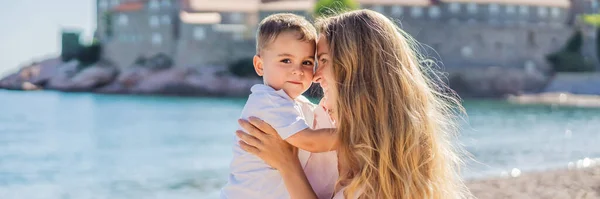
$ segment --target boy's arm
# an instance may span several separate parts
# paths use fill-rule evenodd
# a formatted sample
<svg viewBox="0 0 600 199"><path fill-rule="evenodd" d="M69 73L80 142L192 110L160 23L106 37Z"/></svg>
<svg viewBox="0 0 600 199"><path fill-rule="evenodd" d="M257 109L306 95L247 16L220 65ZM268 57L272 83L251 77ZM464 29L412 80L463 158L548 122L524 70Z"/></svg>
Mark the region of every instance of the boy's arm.
<svg viewBox="0 0 600 199"><path fill-rule="evenodd" d="M335 129L331 128L327 128L315 130L309 129L311 128L306 128L285 139L285 141L298 148L314 153L326 152L335 150L337 146L337 136L335 133Z"/></svg>

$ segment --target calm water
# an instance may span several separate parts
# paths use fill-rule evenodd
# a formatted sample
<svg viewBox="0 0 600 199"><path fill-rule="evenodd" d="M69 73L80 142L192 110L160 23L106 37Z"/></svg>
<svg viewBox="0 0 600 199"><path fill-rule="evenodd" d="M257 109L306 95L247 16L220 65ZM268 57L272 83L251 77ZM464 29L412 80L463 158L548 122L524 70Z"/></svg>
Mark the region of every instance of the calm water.
<svg viewBox="0 0 600 199"><path fill-rule="evenodd" d="M170 198L217 198L219 189L225 183L236 121L244 104L245 99L191 98L116 96L46 92L17 92L0 90L0 198L6 199L21 198L33 199L40 198L78 199L83 198ZM588 157L600 157L600 147L596 146L600 141L600 109L564 108L545 106L519 106L496 101L467 101L465 105L469 115L460 139L476 161L470 161L464 175L469 178L496 175L514 168L525 170L534 170L565 167L569 162Z"/></svg>

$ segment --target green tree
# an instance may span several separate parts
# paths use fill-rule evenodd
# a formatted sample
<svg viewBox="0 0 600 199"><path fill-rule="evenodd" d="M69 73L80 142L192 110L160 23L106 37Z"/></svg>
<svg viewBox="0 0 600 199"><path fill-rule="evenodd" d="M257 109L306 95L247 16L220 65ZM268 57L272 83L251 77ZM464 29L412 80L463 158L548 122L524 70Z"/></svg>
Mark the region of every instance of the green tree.
<svg viewBox="0 0 600 199"><path fill-rule="evenodd" d="M591 14L587 15L583 15L582 18L584 23L588 24L593 26L600 27L600 14Z"/></svg>
<svg viewBox="0 0 600 199"><path fill-rule="evenodd" d="M104 32L106 37L109 38L111 38L113 35L113 13L109 11L107 11L103 13L102 18L105 28Z"/></svg>
<svg viewBox="0 0 600 199"><path fill-rule="evenodd" d="M588 15L583 15L582 18L584 22L585 23L596 27L596 47L597 57L600 62L600 14L590 14Z"/></svg>
<svg viewBox="0 0 600 199"><path fill-rule="evenodd" d="M576 30L576 31L568 40L564 50L566 51L573 52L581 52L581 48L583 44L583 35L581 31L582 30Z"/></svg>
<svg viewBox="0 0 600 199"><path fill-rule="evenodd" d="M600 61L600 26L596 28L596 51L598 60Z"/></svg>
<svg viewBox="0 0 600 199"><path fill-rule="evenodd" d="M259 78L259 76L257 75L253 65L253 57L246 57L248 58L243 58L236 61L230 64L228 67L229 72L234 75L240 77L254 77Z"/></svg>
<svg viewBox="0 0 600 199"><path fill-rule="evenodd" d="M547 60L551 63L555 72L585 72L594 71L595 69L592 63L584 57L581 53L581 49L583 42L583 36L581 31L577 30L571 37L567 42L564 48L557 52L550 54L546 56Z"/></svg>
<svg viewBox="0 0 600 199"><path fill-rule="evenodd" d="M78 32L74 32L64 31L64 29L61 35L61 57L62 61L69 61L73 59L77 56L78 51L81 49L80 38L80 33Z"/></svg>
<svg viewBox="0 0 600 199"><path fill-rule="evenodd" d="M330 16L338 13L343 11L354 10L358 8L359 7L358 3L354 0L318 0L318 1L315 6L314 11L315 16L319 17Z"/></svg>

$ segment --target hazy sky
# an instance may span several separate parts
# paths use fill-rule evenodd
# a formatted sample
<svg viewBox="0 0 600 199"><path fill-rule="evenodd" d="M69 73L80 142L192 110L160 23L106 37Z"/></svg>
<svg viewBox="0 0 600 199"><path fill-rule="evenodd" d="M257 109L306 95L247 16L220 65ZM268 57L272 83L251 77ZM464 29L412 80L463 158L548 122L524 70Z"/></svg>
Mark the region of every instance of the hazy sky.
<svg viewBox="0 0 600 199"><path fill-rule="evenodd" d="M2 31L0 31L0 76L4 76L8 73L17 70L20 65L28 63L32 61L54 56L60 54L60 33L62 28L73 29L79 29L83 33L82 37L86 40L90 40L93 34L95 27L95 0L10 0L5 2L0 8L0 26Z"/></svg>

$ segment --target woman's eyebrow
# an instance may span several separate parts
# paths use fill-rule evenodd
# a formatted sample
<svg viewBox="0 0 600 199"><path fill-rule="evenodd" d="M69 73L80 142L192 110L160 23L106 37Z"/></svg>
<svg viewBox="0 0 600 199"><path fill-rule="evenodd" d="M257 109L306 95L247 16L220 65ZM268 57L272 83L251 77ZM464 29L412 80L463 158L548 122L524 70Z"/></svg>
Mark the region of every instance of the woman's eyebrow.
<svg viewBox="0 0 600 199"><path fill-rule="evenodd" d="M318 59L322 58L320 57L326 54L329 54L325 52L323 53L319 53L317 57Z"/></svg>

